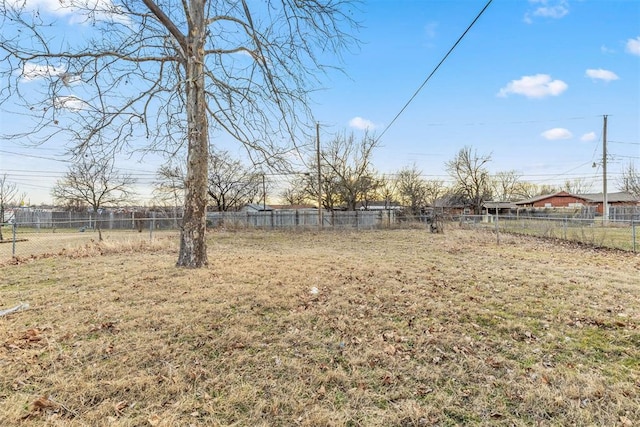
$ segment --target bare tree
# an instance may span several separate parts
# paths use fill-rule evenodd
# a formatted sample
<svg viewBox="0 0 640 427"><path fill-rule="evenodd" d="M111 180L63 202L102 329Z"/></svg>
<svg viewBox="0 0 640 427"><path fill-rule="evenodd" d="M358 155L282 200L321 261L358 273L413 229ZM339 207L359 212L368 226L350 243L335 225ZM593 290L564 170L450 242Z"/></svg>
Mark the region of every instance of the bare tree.
<svg viewBox="0 0 640 427"><path fill-rule="evenodd" d="M419 215L427 203L427 187L425 181L422 177L422 171L420 171L415 164L413 166L402 169L396 176L396 188L402 204L407 207L412 215Z"/></svg>
<svg viewBox="0 0 640 427"><path fill-rule="evenodd" d="M634 163L630 162L624 168L622 172L622 176L620 186L621 191L627 192L632 194L636 197L640 198L640 171L636 169Z"/></svg>
<svg viewBox="0 0 640 427"><path fill-rule="evenodd" d="M578 178L571 180L567 179L561 189L571 194L586 194L590 192L592 188L592 183L588 182L585 178Z"/></svg>
<svg viewBox="0 0 640 427"><path fill-rule="evenodd" d="M469 203L473 206L475 214L481 214L483 202L491 197L490 180L486 166L491 160L491 155L480 156L477 152L468 146L461 149L454 158L446 163L447 171L454 180L454 192L466 198Z"/></svg>
<svg viewBox="0 0 640 427"><path fill-rule="evenodd" d="M9 182L7 179L7 175L3 174L0 178L0 241L4 240L3 239L2 230L2 225L5 220L5 213L7 209L18 202L18 189L15 183Z"/></svg>
<svg viewBox="0 0 640 427"><path fill-rule="evenodd" d="M353 133L349 134L338 134L334 138L321 153L323 172L323 177L329 188L339 196L340 201L345 204L347 210L355 210L358 202L366 202L367 196L373 193L381 185L371 164L373 152L378 143L376 138L365 132L361 139L357 140ZM327 199L331 196L325 191Z"/></svg>
<svg viewBox="0 0 640 427"><path fill-rule="evenodd" d="M156 179L154 183L154 200L157 205L167 207L171 210L174 223L174 226L178 227L179 206L183 205L185 188L185 173L180 166L173 166L168 164L160 167L156 173Z"/></svg>
<svg viewBox="0 0 640 427"><path fill-rule="evenodd" d="M51 192L53 199L59 203L77 205L88 205L96 215L100 214L102 208L110 206L116 206L130 201L133 194L132 187L136 180L128 175L119 173L114 167L111 160L105 159L85 158L82 162L72 165L64 176L56 182ZM96 219L96 226L99 236L99 240L102 241L100 221Z"/></svg>
<svg viewBox="0 0 640 427"><path fill-rule="evenodd" d="M391 178L388 176L382 176L379 178L380 184L377 190L377 198L385 202L385 207L388 208L391 206L391 203L397 203L398 199L397 182L395 178Z"/></svg>
<svg viewBox="0 0 640 427"><path fill-rule="evenodd" d="M520 174L514 170L510 170L508 171L502 171L497 173L491 177L491 186L493 198L498 201L514 201L518 199L522 191L522 183Z"/></svg>
<svg viewBox="0 0 640 427"><path fill-rule="evenodd" d="M232 160L227 152L223 152L218 154L211 154L208 178L208 193L214 203L217 210L221 211L236 210L240 208L244 205L265 197L264 188L266 186L265 175L245 166L238 160Z"/></svg>
<svg viewBox="0 0 640 427"><path fill-rule="evenodd" d="M443 180L425 180L425 201L426 203L435 207L436 201L442 198L448 191Z"/></svg>
<svg viewBox="0 0 640 427"><path fill-rule="evenodd" d="M281 197L284 201L286 203L290 205L301 205L306 203L309 199L309 193L305 189L304 179L297 179L289 183L291 184L281 192Z"/></svg>
<svg viewBox="0 0 640 427"><path fill-rule="evenodd" d="M6 80L0 88L0 100L34 115L34 127L21 135L39 141L66 131L74 153L83 154L90 145L95 153L99 148L112 153L122 150L162 150L172 154L186 150L185 204L177 266L200 267L207 264L206 237L207 175L210 133L224 132L246 146L251 155L259 155L270 161L292 148L291 144L313 123L308 102L309 95L318 85L318 73L326 68L320 58L340 58L326 52L339 53L353 41L347 32L357 26L350 0L276 0L265 3L242 0L130 0L114 3L110 1L67 0L55 5L55 11L46 10L49 2L3 1L0 5L3 29L0 38L3 65L0 74ZM69 23L58 18L66 14L74 15L72 22L90 23L82 37L61 37L58 28ZM45 82L34 90L25 90L25 83Z"/></svg>

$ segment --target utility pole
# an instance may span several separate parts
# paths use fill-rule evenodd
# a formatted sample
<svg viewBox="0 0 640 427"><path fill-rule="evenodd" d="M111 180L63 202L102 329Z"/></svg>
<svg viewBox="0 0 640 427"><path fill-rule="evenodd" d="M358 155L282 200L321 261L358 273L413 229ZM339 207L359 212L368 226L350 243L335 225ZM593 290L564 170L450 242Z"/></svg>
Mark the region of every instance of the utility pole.
<svg viewBox="0 0 640 427"><path fill-rule="evenodd" d="M607 145L606 147L607 139L607 120L608 116L604 114L603 119L603 177L603 223L607 222L609 218L608 196L607 187Z"/></svg>
<svg viewBox="0 0 640 427"><path fill-rule="evenodd" d="M319 123L316 123L317 153L316 151L317 159L317 172L318 194L318 228L321 230L323 227L323 220L322 197L322 179L321 170L320 139L320 127Z"/></svg>

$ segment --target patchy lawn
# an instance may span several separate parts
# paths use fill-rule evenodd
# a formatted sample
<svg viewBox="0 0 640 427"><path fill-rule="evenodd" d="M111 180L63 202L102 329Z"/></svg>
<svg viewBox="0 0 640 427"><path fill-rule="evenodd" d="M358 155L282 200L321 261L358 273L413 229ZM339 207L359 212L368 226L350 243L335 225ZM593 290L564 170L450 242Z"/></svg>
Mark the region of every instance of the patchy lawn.
<svg viewBox="0 0 640 427"><path fill-rule="evenodd" d="M0 318L0 425L214 426L219 425L385 426L478 425L635 425L640 418L640 257L634 254L581 248L522 237L502 236L499 247L490 233L452 229L440 236L417 230L353 232L217 232L210 235L210 268L198 270L177 269L175 239L123 247L92 243L72 253L5 263L0 269L0 310L29 302L30 308Z"/></svg>

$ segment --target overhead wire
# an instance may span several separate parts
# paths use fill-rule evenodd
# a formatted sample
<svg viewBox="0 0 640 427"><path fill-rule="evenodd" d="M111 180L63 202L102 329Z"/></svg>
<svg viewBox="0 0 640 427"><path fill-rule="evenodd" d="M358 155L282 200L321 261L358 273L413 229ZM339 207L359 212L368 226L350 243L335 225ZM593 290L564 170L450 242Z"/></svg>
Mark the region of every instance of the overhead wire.
<svg viewBox="0 0 640 427"><path fill-rule="evenodd" d="M471 23L444 56L405 104L391 121L376 139L376 144L388 130L404 112L421 91L431 78L436 72L475 24L492 2L492 0L489 0Z"/></svg>

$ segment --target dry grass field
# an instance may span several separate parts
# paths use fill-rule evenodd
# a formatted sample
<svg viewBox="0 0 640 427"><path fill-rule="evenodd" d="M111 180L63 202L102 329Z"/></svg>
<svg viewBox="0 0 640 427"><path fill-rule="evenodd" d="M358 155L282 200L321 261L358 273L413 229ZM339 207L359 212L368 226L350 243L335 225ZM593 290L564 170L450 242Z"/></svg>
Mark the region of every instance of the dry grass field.
<svg viewBox="0 0 640 427"><path fill-rule="evenodd" d="M198 270L176 269L176 239L115 245L90 243L74 251L7 262L0 266L0 310L26 302L30 308L0 318L0 426L335 426L572 425L634 426L640 423L640 256L629 253L596 250L521 237L503 236L499 247L489 232L450 229L440 236L419 229L360 232L215 232L210 235L210 268Z"/></svg>

